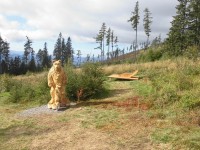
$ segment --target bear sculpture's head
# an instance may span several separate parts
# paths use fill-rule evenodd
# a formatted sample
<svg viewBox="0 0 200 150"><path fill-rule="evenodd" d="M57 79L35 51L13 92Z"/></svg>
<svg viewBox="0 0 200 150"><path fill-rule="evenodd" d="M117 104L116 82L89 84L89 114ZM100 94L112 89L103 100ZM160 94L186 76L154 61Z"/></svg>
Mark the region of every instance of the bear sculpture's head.
<svg viewBox="0 0 200 150"><path fill-rule="evenodd" d="M61 60L53 60L53 66L54 70L59 71L61 71L61 66L62 68L61 64Z"/></svg>

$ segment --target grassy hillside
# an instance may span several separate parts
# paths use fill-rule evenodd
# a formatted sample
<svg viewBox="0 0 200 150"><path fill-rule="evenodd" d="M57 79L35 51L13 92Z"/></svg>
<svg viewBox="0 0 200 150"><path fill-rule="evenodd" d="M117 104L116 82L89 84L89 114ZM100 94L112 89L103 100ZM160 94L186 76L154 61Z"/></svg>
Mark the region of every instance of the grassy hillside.
<svg viewBox="0 0 200 150"><path fill-rule="evenodd" d="M139 70L138 75L142 78L137 81L117 81L106 78L104 82L109 93L99 98L91 98L86 101L84 101L60 114L42 114L38 116L25 117L16 117L16 114L22 110L39 105L48 103L49 97L49 89L46 84L46 73L21 76L15 77L1 76L0 111L0 144L0 149L53 149L59 146L62 149L66 148L73 149L168 149L200 149L200 125L200 90L200 60L193 61L185 58L175 58L177 59L134 64L125 64L104 66L102 70L105 76L115 73L133 72L135 69Z"/></svg>
<svg viewBox="0 0 200 150"><path fill-rule="evenodd" d="M200 145L198 141L200 141L200 132L199 128L200 124L200 90L200 60L193 61L185 58L175 58L177 59L169 60L157 61L153 62L137 64L128 64L109 66L104 68L106 74L116 73L131 72L136 69L139 70L139 76L143 77L142 79L131 84L134 91L139 98L139 102L142 104L145 103L152 107L146 114L151 118L157 118L160 122L160 127L156 129L152 135L153 140L159 143L173 143L176 148L185 149L183 145L191 149L199 149Z"/></svg>

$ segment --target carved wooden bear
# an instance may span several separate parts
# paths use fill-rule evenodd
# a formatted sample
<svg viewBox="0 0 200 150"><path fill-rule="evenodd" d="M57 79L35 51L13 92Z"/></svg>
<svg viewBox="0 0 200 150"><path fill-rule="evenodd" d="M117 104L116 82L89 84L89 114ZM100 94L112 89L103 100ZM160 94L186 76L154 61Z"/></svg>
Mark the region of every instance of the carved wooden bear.
<svg viewBox="0 0 200 150"><path fill-rule="evenodd" d="M66 75L61 65L61 61L59 60L55 60L54 62L53 60L53 65L50 70L48 74L48 85L51 89L50 90L51 99L48 104L48 108L53 109L58 109L61 105L61 107L64 106L65 108L68 103L69 105L69 101L66 97L65 92L66 81L67 83Z"/></svg>

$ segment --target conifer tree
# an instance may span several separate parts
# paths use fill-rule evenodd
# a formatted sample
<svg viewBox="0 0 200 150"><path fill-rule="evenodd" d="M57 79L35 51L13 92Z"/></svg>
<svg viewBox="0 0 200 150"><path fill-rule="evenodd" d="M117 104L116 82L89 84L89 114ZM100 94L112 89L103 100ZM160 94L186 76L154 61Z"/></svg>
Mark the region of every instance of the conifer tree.
<svg viewBox="0 0 200 150"><path fill-rule="evenodd" d="M1 73L3 73L1 74L8 73L8 64L4 61L6 60L2 60L1 64L0 62L1 67L0 65L1 69Z"/></svg>
<svg viewBox="0 0 200 150"><path fill-rule="evenodd" d="M32 45L32 41L27 37L29 36L26 36L27 40L25 44L24 45L24 59L26 66L28 64L29 56L30 53L34 54L33 48L31 47ZM32 58L32 55L31 56Z"/></svg>
<svg viewBox="0 0 200 150"><path fill-rule="evenodd" d="M170 29L169 36L167 40L167 44L169 48L168 49L169 54L175 56L182 55L187 47L187 34L188 19L187 8L188 4L188 0L178 0L179 2L180 3L176 6L177 12L176 11L177 15L175 17L174 15L174 20L172 22L172 27Z"/></svg>
<svg viewBox="0 0 200 150"><path fill-rule="evenodd" d="M28 68L31 72L35 72L36 70L35 56L35 52L32 48L31 55L31 59L29 63Z"/></svg>
<svg viewBox="0 0 200 150"><path fill-rule="evenodd" d="M143 24L145 33L147 36L147 44L146 44L148 48L149 42L149 38L151 30L150 26L152 22L152 19L151 14L148 8L145 8L144 12L145 14L144 15Z"/></svg>
<svg viewBox="0 0 200 150"><path fill-rule="evenodd" d="M105 60L104 59L104 43L106 32L106 24L104 23L103 22L100 31L99 29L99 33L95 38L97 44L98 42L99 46L96 48L94 49L100 49L101 51L101 61Z"/></svg>
<svg viewBox="0 0 200 150"><path fill-rule="evenodd" d="M47 43L45 41L43 51L43 57L42 66L45 67L49 68L51 63L51 59L50 61L47 47Z"/></svg>
<svg viewBox="0 0 200 150"><path fill-rule="evenodd" d="M9 58L9 43L5 41L1 38L1 35L0 37L0 74L1 74L3 70L2 69L2 65L1 64L4 57L3 68L4 66L4 71L5 73L5 68L8 68Z"/></svg>
<svg viewBox="0 0 200 150"><path fill-rule="evenodd" d="M77 66L80 66L81 64L81 57L82 53L81 55L81 50L77 50Z"/></svg>
<svg viewBox="0 0 200 150"><path fill-rule="evenodd" d="M105 39L106 31L106 27L105 23L103 23L100 31L102 38L102 58L104 62L105 50L105 46L104 48L105 44Z"/></svg>
<svg viewBox="0 0 200 150"><path fill-rule="evenodd" d="M111 36L111 29L109 27L106 33L106 46L108 46L107 55L107 59L109 59L110 48Z"/></svg>
<svg viewBox="0 0 200 150"><path fill-rule="evenodd" d="M20 75L21 74L20 69L21 60L19 56L17 57L15 57L13 61L13 74L16 75Z"/></svg>
<svg viewBox="0 0 200 150"><path fill-rule="evenodd" d="M188 30L187 35L188 35L187 37L189 41L188 40L188 45L195 45L200 47L200 1L198 0L190 0L187 8L188 14L187 12L188 16L188 28L187 26Z"/></svg>
<svg viewBox="0 0 200 150"><path fill-rule="evenodd" d="M3 53L2 54L6 63L8 64L9 62L9 47L10 49L9 44L7 41L4 41L3 48Z"/></svg>
<svg viewBox="0 0 200 150"><path fill-rule="evenodd" d="M2 58L3 48L4 42L2 38L1 37L0 35L0 74L2 74L2 67L1 62L2 64Z"/></svg>
<svg viewBox="0 0 200 150"><path fill-rule="evenodd" d="M39 49L37 54L36 55L38 65L39 63L42 67L43 55L43 51L40 49Z"/></svg>
<svg viewBox="0 0 200 150"><path fill-rule="evenodd" d="M119 43L117 35L114 40L114 43L117 50L118 47L118 41Z"/></svg>
<svg viewBox="0 0 200 150"><path fill-rule="evenodd" d="M112 52L110 53L113 53L114 43L114 31L112 31L111 34L111 42Z"/></svg>
<svg viewBox="0 0 200 150"><path fill-rule="evenodd" d="M71 38L69 37L68 37L66 45L66 51L65 60L66 64L71 58L72 60L73 55L73 51Z"/></svg>
<svg viewBox="0 0 200 150"><path fill-rule="evenodd" d="M66 39L62 38L61 49L61 61L63 66L64 64L64 63L66 59L66 47L65 40Z"/></svg>
<svg viewBox="0 0 200 150"><path fill-rule="evenodd" d="M140 19L139 12L139 3L137 0L133 13L132 11L132 15L131 18L127 21L130 22L131 22L132 27L136 32L136 37L135 35L136 41L135 39L136 43L136 47L135 51L137 48L137 35L139 20Z"/></svg>
<svg viewBox="0 0 200 150"><path fill-rule="evenodd" d="M0 35L0 64L2 60L2 56L4 48L4 42L2 38L1 37Z"/></svg>
<svg viewBox="0 0 200 150"><path fill-rule="evenodd" d="M61 60L62 54L62 41L63 37L62 39L62 33L60 33L57 40L55 45L54 48L53 54L55 57L55 59L60 60Z"/></svg>

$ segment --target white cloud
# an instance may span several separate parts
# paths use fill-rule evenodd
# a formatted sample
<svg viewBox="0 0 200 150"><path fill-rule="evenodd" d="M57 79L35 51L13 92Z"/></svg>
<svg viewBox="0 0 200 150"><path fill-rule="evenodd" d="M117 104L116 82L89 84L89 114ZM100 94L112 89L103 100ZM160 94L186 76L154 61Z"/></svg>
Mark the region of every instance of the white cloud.
<svg viewBox="0 0 200 150"><path fill-rule="evenodd" d="M9 42L17 42L22 41L26 39L26 35L36 42L43 41L47 41L52 40L57 38L61 31L66 39L69 35L72 38L72 42L96 42L93 38L98 32L103 22L106 22L107 27L111 27L114 31L118 37L120 42L131 43L134 39L134 31L131 27L130 23L126 21L130 18L130 17L133 10L135 6L136 0L89 0L0 0L0 33L6 37ZM144 40L145 36L142 23L143 13L144 8L148 7L152 13L153 17L152 31L151 36L161 34L165 36L170 26L170 22L172 19L172 15L175 15L175 5L178 3L174 0L141 0L139 1L141 21L140 22L138 35L140 40ZM26 20L23 22L6 18L9 14L10 17L11 15L20 16Z"/></svg>

